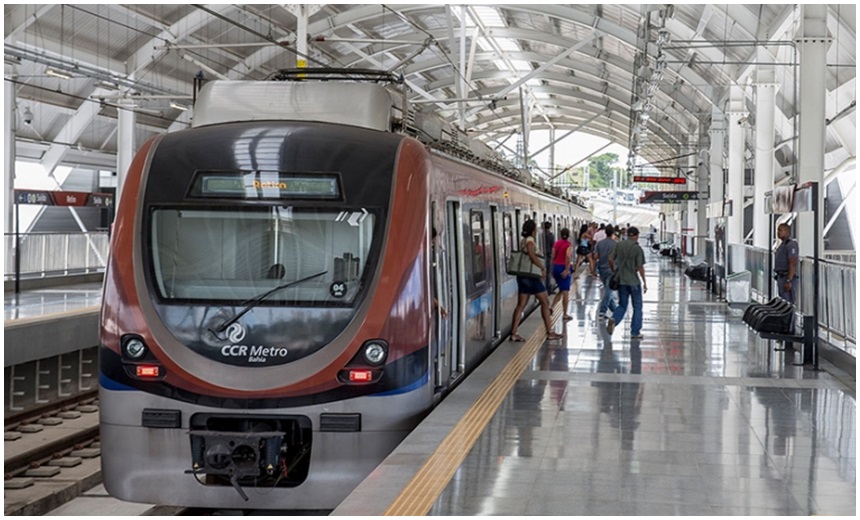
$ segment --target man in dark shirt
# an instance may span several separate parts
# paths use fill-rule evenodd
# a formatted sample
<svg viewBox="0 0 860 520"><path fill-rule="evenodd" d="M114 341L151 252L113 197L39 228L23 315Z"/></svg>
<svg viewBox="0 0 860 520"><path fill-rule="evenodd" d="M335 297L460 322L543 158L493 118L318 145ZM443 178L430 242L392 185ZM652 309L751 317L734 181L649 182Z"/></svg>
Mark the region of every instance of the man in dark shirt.
<svg viewBox="0 0 860 520"><path fill-rule="evenodd" d="M605 231L605 238L597 242L595 249L595 254L597 258L596 268L603 286L603 297L599 305L598 314L598 320L605 319L607 310L614 313L616 306L613 295L614 291L610 289L608 283L612 273L612 269L609 263L609 258L612 251L616 247L616 242L613 237L615 230L611 224L606 226Z"/></svg>
<svg viewBox="0 0 860 520"><path fill-rule="evenodd" d="M608 319L606 327L608 334L612 334L616 323L620 322L623 318L628 305L628 300L632 300L633 313L631 325L631 339L642 339L641 329L643 322L643 295L647 290L647 282L645 276L644 265L645 261L644 253L638 243L639 233L637 227L628 227L627 232L627 240L618 242L610 254L609 259L610 266L613 271L620 270L619 301L612 317Z"/></svg>
<svg viewBox="0 0 860 520"><path fill-rule="evenodd" d="M790 237L791 230L788 224L783 223L778 226L777 233L778 238L782 241L775 254L774 270L776 274L778 291L779 297L793 304L795 303L797 280L797 270L799 251L797 242Z"/></svg>
<svg viewBox="0 0 860 520"><path fill-rule="evenodd" d="M543 250L546 272L545 284L549 294L555 294L551 284L553 280L551 273L552 273L552 255L555 238L552 229L552 224L548 221L543 223L544 233L544 246Z"/></svg>

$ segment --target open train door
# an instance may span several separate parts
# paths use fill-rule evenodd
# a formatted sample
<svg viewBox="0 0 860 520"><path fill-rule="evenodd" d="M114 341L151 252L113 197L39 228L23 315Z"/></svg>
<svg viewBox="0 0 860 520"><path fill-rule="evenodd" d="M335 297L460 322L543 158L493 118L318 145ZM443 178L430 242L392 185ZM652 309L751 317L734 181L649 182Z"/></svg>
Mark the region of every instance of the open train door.
<svg viewBox="0 0 860 520"><path fill-rule="evenodd" d="M500 234L499 230L500 226L498 211L498 207L494 205L490 205L491 217L491 242L490 246L492 251L492 267L491 271L494 285L493 290L493 322L492 329L494 338L501 338L501 282L504 266L501 265L500 242L499 238Z"/></svg>
<svg viewBox="0 0 860 520"><path fill-rule="evenodd" d="M463 356L462 347L465 341L465 311L464 304L465 284L463 259L462 230L463 224L459 201L448 201L445 214L445 232L439 243L441 249L437 264L437 279L440 284L438 288L447 303L447 318L440 318L439 336L438 381L437 386L448 386L463 373Z"/></svg>
<svg viewBox="0 0 860 520"><path fill-rule="evenodd" d="M437 393L445 388L448 383L450 347L452 334L451 330L451 314L453 310L450 286L450 266L448 250L448 234L444 225L437 225L436 220L437 208L435 200L431 205L430 221L433 229L437 236L431 239L430 260L431 265L430 274L430 280L432 296L435 300L433 304L432 338L433 378L434 389ZM443 316L441 309L446 311Z"/></svg>

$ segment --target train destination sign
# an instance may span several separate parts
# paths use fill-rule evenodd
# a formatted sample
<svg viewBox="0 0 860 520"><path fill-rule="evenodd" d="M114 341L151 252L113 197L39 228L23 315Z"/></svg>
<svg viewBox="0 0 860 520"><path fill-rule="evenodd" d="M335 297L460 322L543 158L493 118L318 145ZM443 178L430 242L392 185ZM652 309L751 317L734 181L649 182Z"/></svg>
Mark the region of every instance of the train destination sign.
<svg viewBox="0 0 860 520"><path fill-rule="evenodd" d="M698 200L699 193L694 191L645 191L639 202L642 203L680 203L694 200Z"/></svg>
<svg viewBox="0 0 860 520"><path fill-rule="evenodd" d="M97 193L62 191L22 190L14 190L16 203L21 204L55 206L78 207L93 207L108 208L113 206L113 195L108 193Z"/></svg>
<svg viewBox="0 0 860 520"><path fill-rule="evenodd" d="M202 171L197 173L188 196L196 198L227 198L268 200L291 199L308 199L337 200L341 198L340 181L339 175L332 173L291 173L272 171Z"/></svg>
<svg viewBox="0 0 860 520"><path fill-rule="evenodd" d="M687 181L685 177L676 177L654 176L633 176L633 182L651 183L662 184L686 184Z"/></svg>

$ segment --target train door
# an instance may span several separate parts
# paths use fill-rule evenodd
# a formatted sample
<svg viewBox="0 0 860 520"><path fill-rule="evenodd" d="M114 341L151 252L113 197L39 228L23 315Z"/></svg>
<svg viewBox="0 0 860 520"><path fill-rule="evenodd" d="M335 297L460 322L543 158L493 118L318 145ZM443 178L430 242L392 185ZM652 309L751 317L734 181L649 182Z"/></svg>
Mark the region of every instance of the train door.
<svg viewBox="0 0 860 520"><path fill-rule="evenodd" d="M447 386L450 362L450 350L452 342L452 314L450 265L447 245L442 236L438 236L431 243L431 264L430 279L432 295L438 303L438 308L434 303L432 339L433 349L432 354L434 362L434 386L437 390ZM430 220L433 231L441 235L443 230L437 219L437 208L435 200L431 205L431 215ZM443 317L439 307L443 308L447 311Z"/></svg>
<svg viewBox="0 0 860 520"><path fill-rule="evenodd" d="M500 265L499 228L498 206L490 205L491 222L490 247L492 252L491 261L492 259L493 293L493 308L492 329L494 338L500 338L501 320L500 314L501 310L501 278L502 268Z"/></svg>
<svg viewBox="0 0 860 520"><path fill-rule="evenodd" d="M449 382L455 380L463 371L466 314L465 309L465 274L463 242L462 232L463 228L463 221L459 201L449 201L447 205L446 227L448 231L448 239L447 243L449 255L450 269L451 308L448 312L451 326L451 339L447 353L448 367L443 379L447 378Z"/></svg>

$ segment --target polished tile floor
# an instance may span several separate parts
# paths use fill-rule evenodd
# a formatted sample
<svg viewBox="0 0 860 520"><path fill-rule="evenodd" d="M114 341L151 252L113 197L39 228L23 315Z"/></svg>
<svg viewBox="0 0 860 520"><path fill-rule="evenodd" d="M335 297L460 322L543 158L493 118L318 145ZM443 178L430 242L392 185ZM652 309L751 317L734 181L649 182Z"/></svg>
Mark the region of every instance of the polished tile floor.
<svg viewBox="0 0 860 520"><path fill-rule="evenodd" d="M10 320L40 316L100 305L102 294L102 283L84 283L72 285L24 291L17 295L12 292L5 292L4 297L4 320Z"/></svg>
<svg viewBox="0 0 860 520"><path fill-rule="evenodd" d="M643 340L630 339L630 311L610 337L596 315L600 282L584 273L573 288L571 308L575 320L568 322L565 341L544 343L430 511L435 515L852 515L856 514L856 403L854 391L827 372L793 365L793 352L774 352L768 342L758 339L741 321L742 311L714 301L701 282L692 282L666 259L650 255L646 269L650 290L645 296Z"/></svg>

